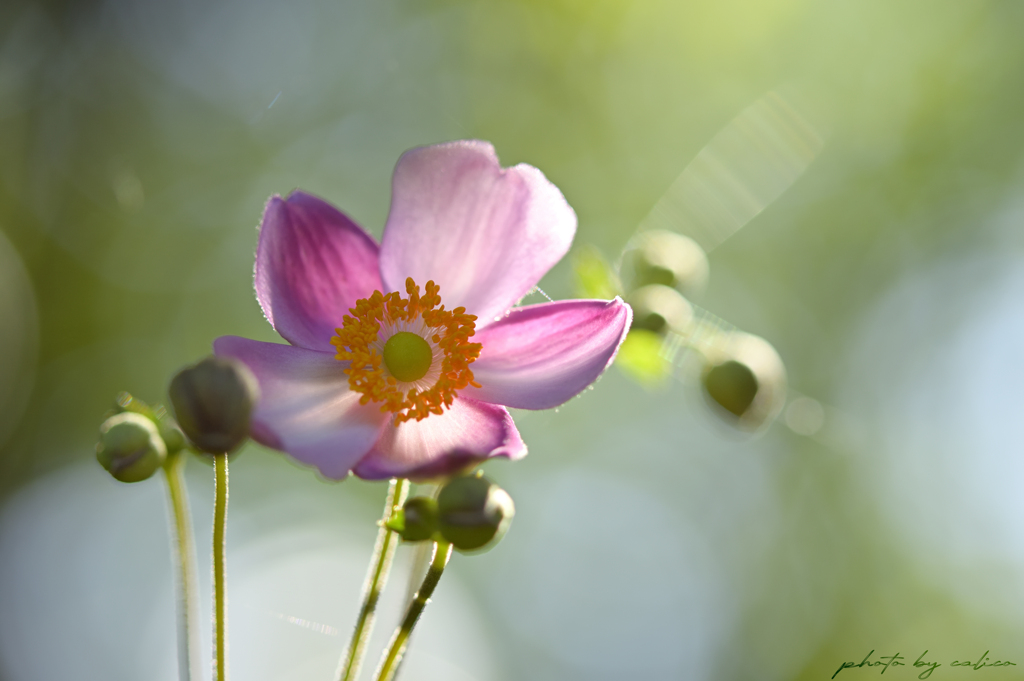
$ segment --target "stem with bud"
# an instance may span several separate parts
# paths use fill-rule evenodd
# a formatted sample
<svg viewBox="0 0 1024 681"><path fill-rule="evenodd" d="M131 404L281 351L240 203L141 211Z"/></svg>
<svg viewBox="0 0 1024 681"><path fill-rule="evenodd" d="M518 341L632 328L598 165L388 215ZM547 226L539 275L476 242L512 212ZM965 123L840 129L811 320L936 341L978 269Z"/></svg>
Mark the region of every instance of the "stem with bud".
<svg viewBox="0 0 1024 681"><path fill-rule="evenodd" d="M384 525L396 511L402 507L409 489L409 481L405 479L391 479L376 543L364 584L362 606L348 647L339 664L338 677L341 681L354 681L358 676L374 624L377 604L388 579L398 540L398 536Z"/></svg>

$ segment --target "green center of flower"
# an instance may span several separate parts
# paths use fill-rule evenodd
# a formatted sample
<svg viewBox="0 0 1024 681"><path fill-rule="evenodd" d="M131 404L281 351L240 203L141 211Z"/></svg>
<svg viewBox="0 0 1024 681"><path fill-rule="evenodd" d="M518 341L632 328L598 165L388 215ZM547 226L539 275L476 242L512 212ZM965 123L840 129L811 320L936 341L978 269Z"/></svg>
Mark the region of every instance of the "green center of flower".
<svg viewBox="0 0 1024 681"><path fill-rule="evenodd" d="M383 348L383 360L391 374L399 381L408 382L416 381L424 377L430 369L433 357L433 352L428 342L415 333L403 331L395 334L388 339Z"/></svg>
<svg viewBox="0 0 1024 681"><path fill-rule="evenodd" d="M469 386L480 388L468 366L478 358L483 345L468 342L475 332L476 316L469 314L460 306L448 311L441 303L438 286L432 281L427 282L423 296L412 278L406 278L407 299L395 291L385 294L376 290L367 298L357 300L330 341L337 349L336 359L350 363L344 370L352 390L361 393L359 404L380 403L380 411L394 414L393 425L397 426L411 419L420 421L433 414L439 415L452 406L458 391ZM408 332L409 328L417 329L417 333Z"/></svg>

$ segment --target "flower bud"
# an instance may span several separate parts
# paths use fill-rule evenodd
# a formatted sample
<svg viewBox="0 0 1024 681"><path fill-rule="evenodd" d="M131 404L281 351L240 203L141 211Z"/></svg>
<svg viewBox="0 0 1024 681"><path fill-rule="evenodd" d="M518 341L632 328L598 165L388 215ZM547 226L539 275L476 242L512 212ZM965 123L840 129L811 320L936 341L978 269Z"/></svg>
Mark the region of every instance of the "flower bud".
<svg viewBox="0 0 1024 681"><path fill-rule="evenodd" d="M437 500L438 514L438 524L441 535L459 551L475 551L496 544L504 534L511 522L515 512L513 502L509 494L478 472L475 474L456 478L447 483L441 490Z"/></svg>
<svg viewBox="0 0 1024 681"><path fill-rule="evenodd" d="M185 437L182 431L166 413L161 409L158 410L158 420L156 423L159 433L166 445L169 454L177 452L185 448L187 444Z"/></svg>
<svg viewBox="0 0 1024 681"><path fill-rule="evenodd" d="M388 528L398 533L403 540L413 542L432 539L437 531L438 519L437 503L433 498L418 496L407 500L402 508L393 515L386 524Z"/></svg>
<svg viewBox="0 0 1024 681"><path fill-rule="evenodd" d="M172 380L169 391L171 401L181 429L198 450L213 454L230 453L248 439L251 414L259 398L259 390L257 380L245 365L231 358L212 356L180 371Z"/></svg>
<svg viewBox="0 0 1024 681"><path fill-rule="evenodd" d="M652 230L638 234L623 258L624 274L632 289L654 284L659 284L677 289L686 296L692 297L699 294L705 287L709 273L708 259L702 248L692 239L670 231Z"/></svg>
<svg viewBox="0 0 1024 681"><path fill-rule="evenodd" d="M131 412L142 415L147 418L155 424L161 437L165 443L168 454L173 454L184 448L187 444L183 433L162 405L151 406L127 392L120 392L115 401L115 413Z"/></svg>
<svg viewBox="0 0 1024 681"><path fill-rule="evenodd" d="M124 412L110 417L100 426L100 438L95 450L98 462L116 479L123 482L137 482L149 478L163 465L167 455L166 446L155 425L151 420L140 414L132 412Z"/></svg>
<svg viewBox="0 0 1024 681"><path fill-rule="evenodd" d="M669 331L684 332L691 324L693 317L692 307L678 291L662 284L651 284L634 290L626 298L633 311L633 315L631 329L641 329L661 334Z"/></svg>
<svg viewBox="0 0 1024 681"><path fill-rule="evenodd" d="M702 378L702 384L709 401L736 425L748 430L755 430L772 421L779 413L785 401L786 387L785 369L781 359L771 345L759 337L743 333L733 333L728 336L724 343L712 352Z"/></svg>

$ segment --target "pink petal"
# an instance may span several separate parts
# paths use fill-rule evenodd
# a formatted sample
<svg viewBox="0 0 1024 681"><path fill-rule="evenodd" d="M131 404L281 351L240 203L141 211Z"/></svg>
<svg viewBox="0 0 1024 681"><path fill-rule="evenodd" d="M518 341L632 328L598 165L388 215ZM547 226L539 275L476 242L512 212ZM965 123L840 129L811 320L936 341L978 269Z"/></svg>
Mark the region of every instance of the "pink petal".
<svg viewBox="0 0 1024 681"><path fill-rule="evenodd" d="M267 204L261 226L255 266L255 286L258 300L266 317L282 337L296 346L334 352L329 341L356 300L367 297L374 291L382 288L378 268L378 247L374 239L349 218L324 200L296 190L286 200L274 195Z"/></svg>
<svg viewBox="0 0 1024 681"><path fill-rule="evenodd" d="M478 326L484 326L520 300L568 250L576 229L576 216L558 189L537 169L523 164L502 170L491 144L478 141L462 141L414 149L403 154L394 172L392 204L381 245L381 273L387 289L405 291L405 279L410 276L422 287L431 279L439 285L442 301L449 310L461 306L479 317Z"/></svg>
<svg viewBox="0 0 1024 681"><path fill-rule="evenodd" d="M261 397L252 419L252 438L268 446L285 452L300 462L318 468L322 475L331 479L344 479L351 469L374 445L389 417L373 404L359 405L360 394L349 389L347 376L342 373L348 364L337 360L330 354L287 345L261 342L233 336L223 336L214 342L214 353L238 358L251 369L259 381Z"/></svg>
<svg viewBox="0 0 1024 681"><path fill-rule="evenodd" d="M461 392L462 396L496 404L528 409L544 409L562 404L595 381L612 361L629 328L632 311L620 298L611 301L575 300L552 302L513 309L507 316L478 332L471 340L482 344L481 356L470 366L481 388L470 388Z"/></svg>
<svg viewBox="0 0 1024 681"><path fill-rule="evenodd" d="M440 415L432 415L421 421L408 421L396 427L387 426L376 445L353 471L360 477L366 479L384 479L396 476L423 479L457 471L483 459L500 456L516 460L526 455L526 448L508 412L504 408L457 397L451 408Z"/></svg>

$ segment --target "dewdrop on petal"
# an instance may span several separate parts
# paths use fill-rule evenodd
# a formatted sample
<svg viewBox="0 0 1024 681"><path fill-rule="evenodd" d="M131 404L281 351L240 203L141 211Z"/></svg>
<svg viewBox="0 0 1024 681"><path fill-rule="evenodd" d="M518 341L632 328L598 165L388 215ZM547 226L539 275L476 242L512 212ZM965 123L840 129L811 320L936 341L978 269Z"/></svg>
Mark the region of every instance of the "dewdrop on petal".
<svg viewBox="0 0 1024 681"><path fill-rule="evenodd" d="M151 420L140 414L132 412L124 412L110 417L100 426L100 437L96 447L96 456L99 463L116 479L122 482L138 482L149 478L163 465L167 455L166 446L155 425Z"/></svg>
<svg viewBox="0 0 1024 681"><path fill-rule="evenodd" d="M441 489L437 500L439 529L442 536L460 551L475 551L493 546L500 540L509 527L515 512L513 501L507 492L478 472L471 475L458 477L450 481Z"/></svg>
<svg viewBox="0 0 1024 681"><path fill-rule="evenodd" d="M238 448L248 439L251 415L259 398L259 388L256 378L246 366L233 358L212 356L182 370L172 379L169 389L170 397L180 428L197 449L210 454L228 453Z"/></svg>
<svg viewBox="0 0 1024 681"><path fill-rule="evenodd" d="M702 383L705 394L716 411L728 421L746 430L756 430L776 419L784 404L786 393L786 373L781 359L773 347L762 338L741 332L729 334L709 355L707 364L702 376Z"/></svg>

